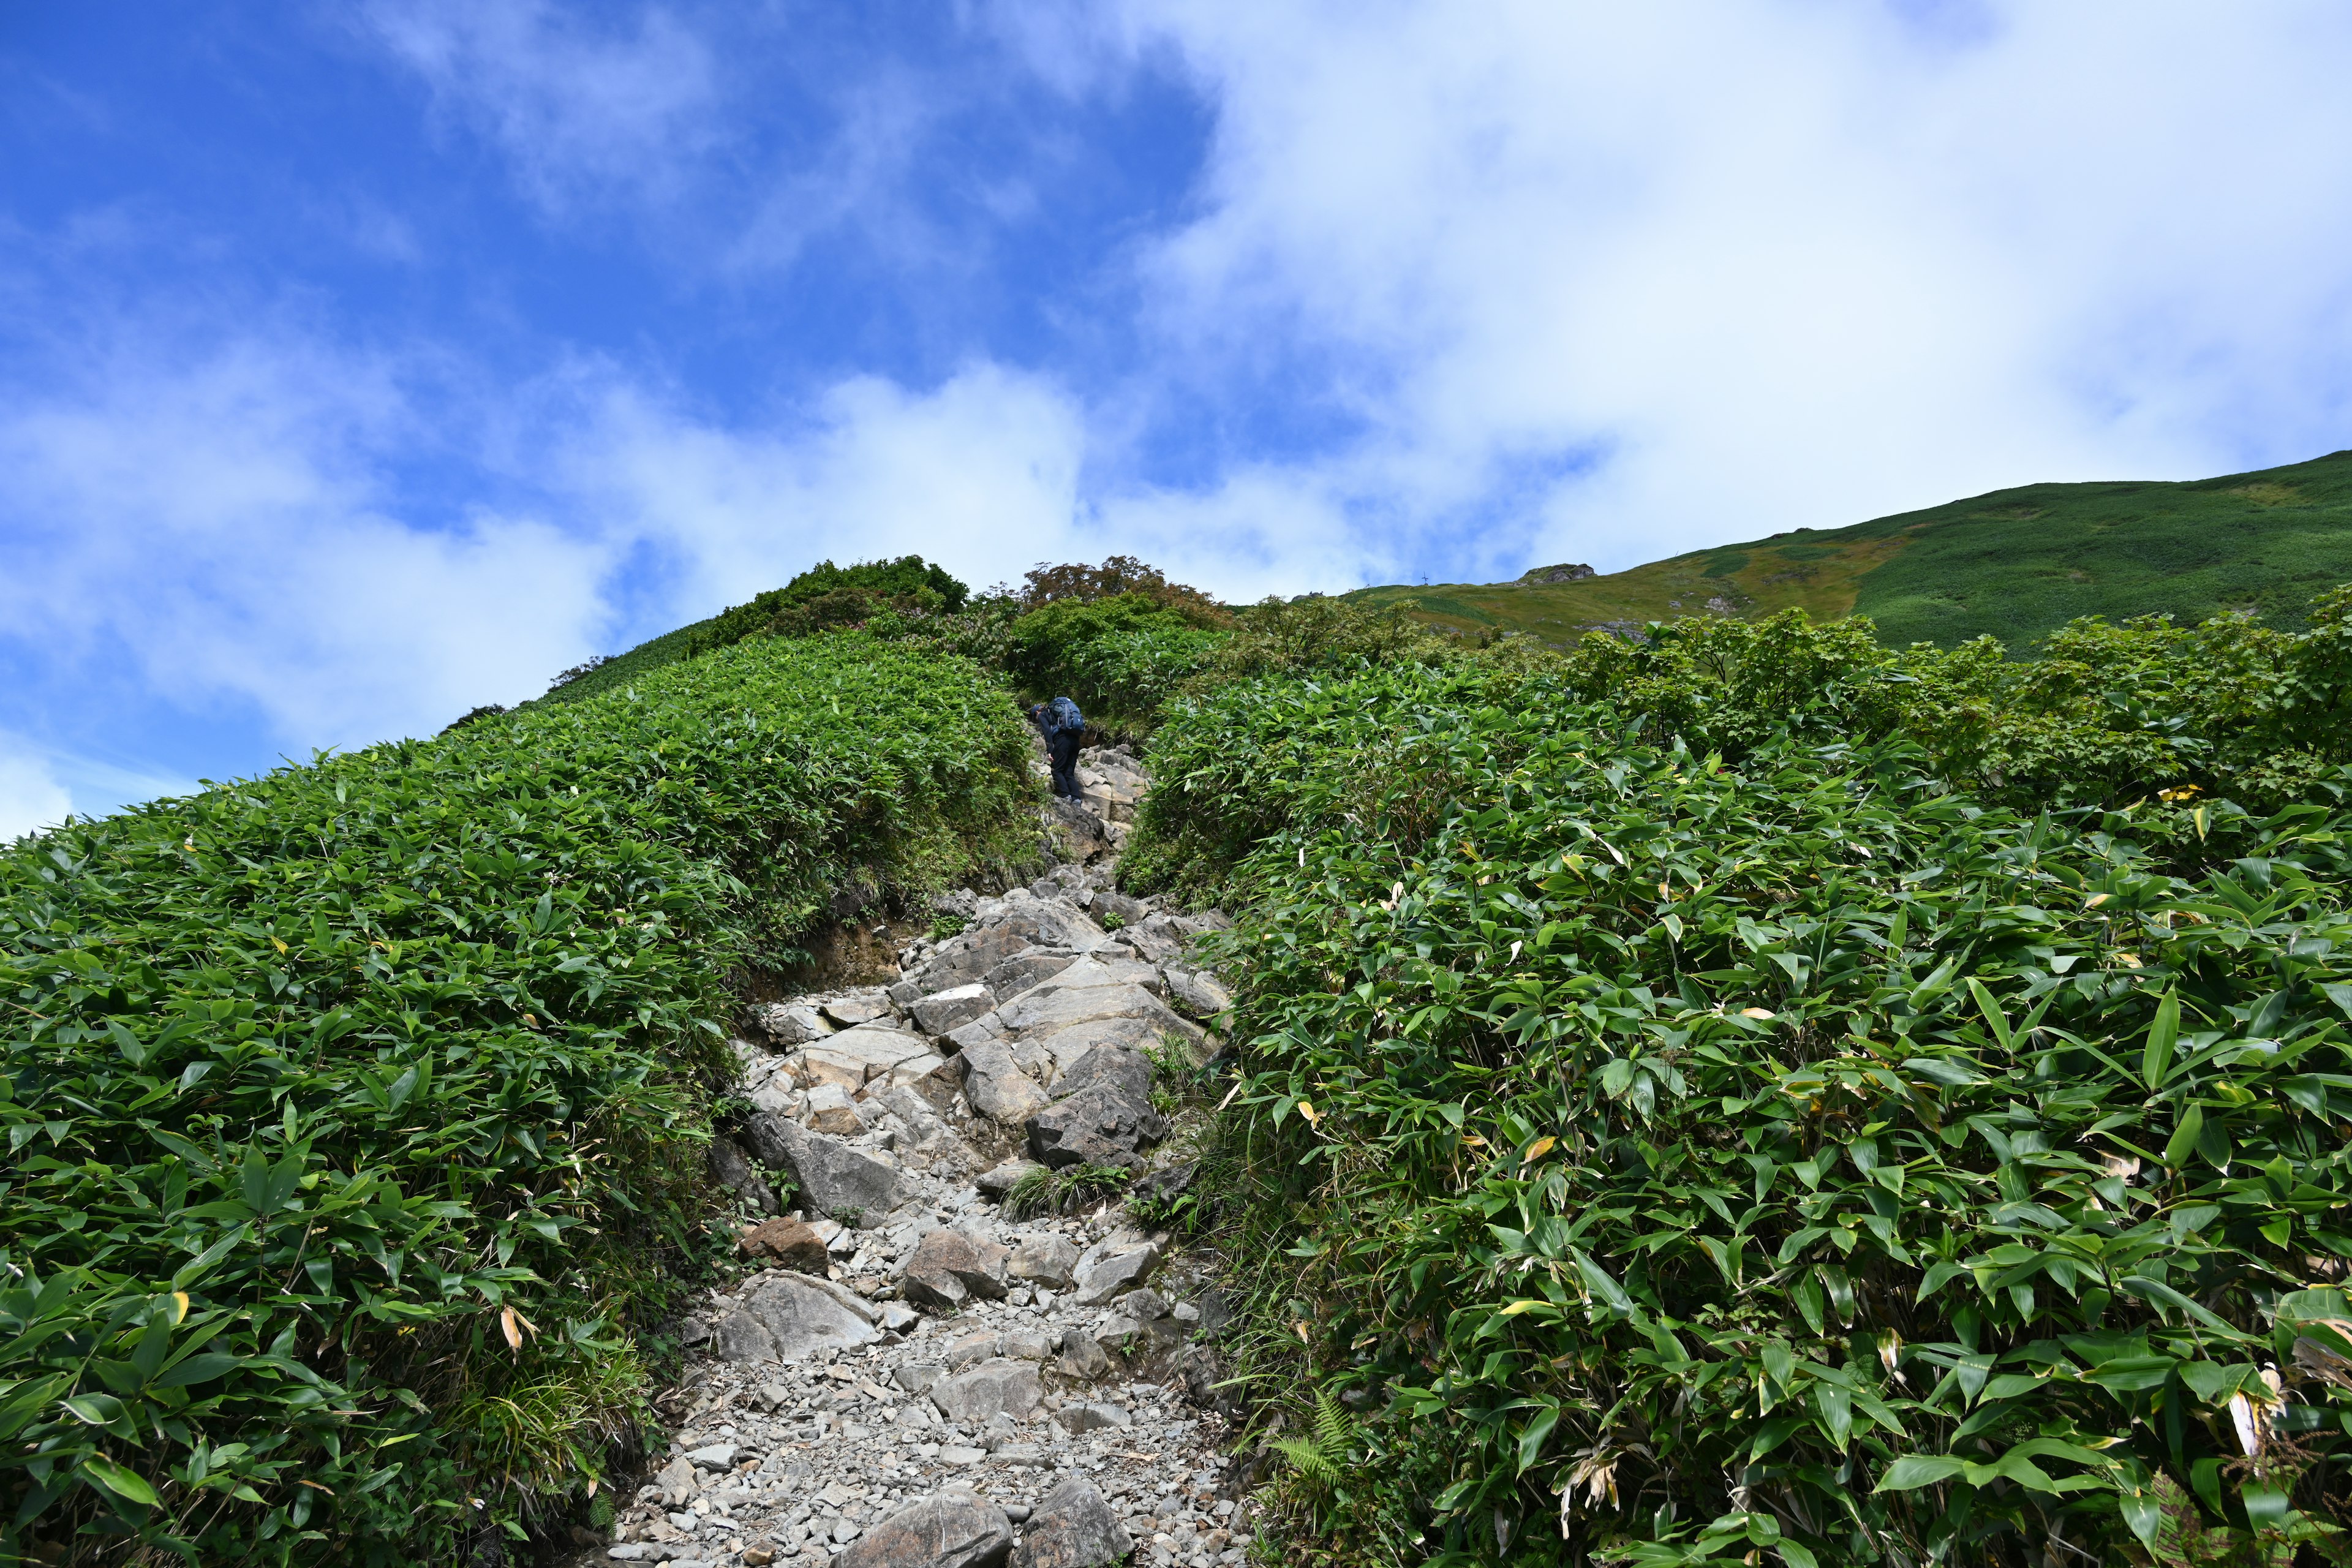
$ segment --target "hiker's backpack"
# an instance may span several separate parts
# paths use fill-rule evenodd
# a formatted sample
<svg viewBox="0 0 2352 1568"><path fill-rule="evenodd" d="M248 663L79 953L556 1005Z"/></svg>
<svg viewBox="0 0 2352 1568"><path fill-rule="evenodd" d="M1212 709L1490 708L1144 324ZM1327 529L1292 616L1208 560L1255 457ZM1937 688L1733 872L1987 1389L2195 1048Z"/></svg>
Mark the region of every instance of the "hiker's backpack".
<svg viewBox="0 0 2352 1568"><path fill-rule="evenodd" d="M1055 733L1076 733L1083 730L1084 721L1081 711L1074 701L1066 696L1054 698L1048 709L1049 724Z"/></svg>

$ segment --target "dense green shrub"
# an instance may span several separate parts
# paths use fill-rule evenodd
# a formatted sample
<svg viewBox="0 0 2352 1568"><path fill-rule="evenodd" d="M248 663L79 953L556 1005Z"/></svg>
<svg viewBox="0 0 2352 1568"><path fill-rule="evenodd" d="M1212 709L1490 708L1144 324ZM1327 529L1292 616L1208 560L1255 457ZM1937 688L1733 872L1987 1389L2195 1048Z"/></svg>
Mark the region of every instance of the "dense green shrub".
<svg viewBox="0 0 2352 1568"><path fill-rule="evenodd" d="M1002 664L1014 683L1036 700L1069 695L1096 724L1110 730L1146 730L1167 700L1204 668L1224 637L1206 613L1184 605L1164 605L1137 593L1097 599L1062 598L1021 616L1008 626Z"/></svg>
<svg viewBox="0 0 2352 1568"><path fill-rule="evenodd" d="M665 670L593 700L480 719L441 741L386 745L67 827L0 852L0 991L8 1006L0 1089L0 1556L79 1531L91 1555L174 1544L198 1562L404 1563L445 1560L454 1535L574 1499L605 1475L608 1445L635 1420L644 1376L634 1344L695 1221L708 1086L737 967L787 958L834 889L936 887L1004 847L1026 797L1024 743L1011 700L971 666L849 637L749 644Z"/></svg>
<svg viewBox="0 0 2352 1568"><path fill-rule="evenodd" d="M1224 890L1248 908L1226 957L1240 981L1241 1091L1223 1132L1234 1256L1260 1270L1249 1372L1286 1373L1277 1345L1371 1403L1339 1480L1298 1478L1299 1551L1331 1563L1520 1562L2041 1563L2060 1547L2116 1562L2158 1530L2160 1498L2244 1539L2311 1537L2351 1503L2352 1308L2347 1302L2352 980L2352 839L2331 795L2263 816L2157 801L2046 813L1989 805L1936 774L1931 754L1864 700L1883 670L1835 631L1752 627L1744 668L1652 647L1599 683L1591 664L1390 666L1342 679L1249 682L1177 707L1159 733L1143 839L1225 862ZM2344 689L2306 643L2302 711L2328 710ZM2217 754L2257 742L2219 717L2201 732Z"/></svg>
<svg viewBox="0 0 2352 1568"><path fill-rule="evenodd" d="M950 614L961 609L971 591L940 567L927 564L920 555L903 555L893 561L862 561L845 567L823 560L782 586L754 595L749 604L733 605L696 627L690 652L697 654L730 647L751 636L802 637L856 626L882 611L892 608Z"/></svg>

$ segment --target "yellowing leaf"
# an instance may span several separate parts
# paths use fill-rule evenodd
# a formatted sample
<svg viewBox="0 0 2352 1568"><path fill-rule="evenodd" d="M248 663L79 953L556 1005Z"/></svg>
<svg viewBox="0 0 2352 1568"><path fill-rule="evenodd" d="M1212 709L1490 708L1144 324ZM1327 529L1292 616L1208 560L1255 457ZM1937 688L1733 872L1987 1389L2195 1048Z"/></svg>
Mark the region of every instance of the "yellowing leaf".
<svg viewBox="0 0 2352 1568"><path fill-rule="evenodd" d="M1511 1317L1518 1315L1529 1310L1549 1304L1540 1300L1518 1300L1511 1302L1503 1309L1500 1315L1504 1317Z"/></svg>
<svg viewBox="0 0 2352 1568"><path fill-rule="evenodd" d="M2084 909L2095 908L2109 900L2112 895L2108 893L2102 892L2089 897L2084 903Z"/></svg>
<svg viewBox="0 0 2352 1568"><path fill-rule="evenodd" d="M1300 1114L1312 1126L1319 1127L1320 1115L1308 1100L1301 1100L1297 1108Z"/></svg>
<svg viewBox="0 0 2352 1568"><path fill-rule="evenodd" d="M1769 1010L1759 1007L1751 1006L1742 1010L1739 1016L1745 1017L1764 1020L1771 1020L1777 1016Z"/></svg>
<svg viewBox="0 0 2352 1568"><path fill-rule="evenodd" d="M289 951L288 944L278 938L273 936L269 939L274 948L282 955Z"/></svg>
<svg viewBox="0 0 2352 1568"><path fill-rule="evenodd" d="M517 1314L510 1305L501 1308L500 1321L505 1338L512 1350L519 1352L522 1343L522 1337Z"/></svg>
<svg viewBox="0 0 2352 1568"><path fill-rule="evenodd" d="M184 1321L190 1308L190 1297L186 1291L174 1291L172 1297L174 1306L174 1314L173 1320L174 1325Z"/></svg>
<svg viewBox="0 0 2352 1568"><path fill-rule="evenodd" d="M1523 1163L1531 1163L1539 1159L1556 1146L1558 1141L1555 1136L1546 1135L1530 1145L1523 1157Z"/></svg>

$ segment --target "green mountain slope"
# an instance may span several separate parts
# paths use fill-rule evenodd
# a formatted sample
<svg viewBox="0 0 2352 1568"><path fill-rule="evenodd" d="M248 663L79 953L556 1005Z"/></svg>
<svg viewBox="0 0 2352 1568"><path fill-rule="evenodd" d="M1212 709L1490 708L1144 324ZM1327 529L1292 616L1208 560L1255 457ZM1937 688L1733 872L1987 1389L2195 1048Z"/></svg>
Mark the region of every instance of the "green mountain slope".
<svg viewBox="0 0 2352 1568"><path fill-rule="evenodd" d="M2304 463L2197 481L2048 484L2021 487L1832 530L1801 529L1572 582L1372 587L1349 596L1375 603L1415 602L1418 619L1464 631L1501 627L1562 643L1588 631L1706 612L1756 617L1797 605L1817 617L1867 614L1888 643L1930 640L1948 646L1986 633L2017 647L2079 616L2122 617L2160 612L2191 622L2228 609L2252 609L2273 626L2295 626L2315 593L2352 578L2352 450Z"/></svg>

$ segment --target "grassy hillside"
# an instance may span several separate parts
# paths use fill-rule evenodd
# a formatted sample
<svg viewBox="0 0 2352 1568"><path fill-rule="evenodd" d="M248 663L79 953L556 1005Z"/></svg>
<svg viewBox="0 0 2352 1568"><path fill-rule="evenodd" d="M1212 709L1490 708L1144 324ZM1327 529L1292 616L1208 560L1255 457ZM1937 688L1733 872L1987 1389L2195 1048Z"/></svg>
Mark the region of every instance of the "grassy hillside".
<svg viewBox="0 0 2352 1568"><path fill-rule="evenodd" d="M995 682L970 663L851 636L748 643L635 680L632 693L482 719L439 741L388 744L69 826L0 850L0 1561L109 1561L379 1564L457 1561L454 1541L592 1497L640 1417L647 1372L635 1335L691 1268L712 1065L739 969L786 960L837 888L936 888L1004 848L1029 792L1018 713Z"/></svg>
<svg viewBox="0 0 2352 1568"><path fill-rule="evenodd" d="M2352 784L2346 595L2315 606L2310 632L2072 626L2048 658L1874 647L1857 626L1696 620L1643 647L1602 638L1563 658L1518 645L1224 682L1173 704L1152 744L1157 773L1127 866L1219 890L1238 917L1217 955L1235 986L1234 1089L1204 1163L1195 1222L1235 1259L1237 1379L1289 1407L1272 1500L1283 1561L1306 1568L1676 1568L2342 1563L2352 1505ZM2137 767L2098 779L2098 760L2138 744Z"/></svg>
<svg viewBox="0 0 2352 1568"><path fill-rule="evenodd" d="M2110 482L2027 486L1832 530L1801 529L1570 583L1378 587L1350 596L1381 605L1416 601L1418 618L1465 632L1500 626L1565 643L1586 631L1710 613L1751 618L1798 606L1816 619L1867 614L1889 643L1931 640L1948 646L1986 633L2019 647L2080 616L2127 616L2162 612L2189 622L2229 609L2252 609L2272 626L2297 626L2301 610L2320 590L2352 578L2352 450L2296 465L2191 482Z"/></svg>

